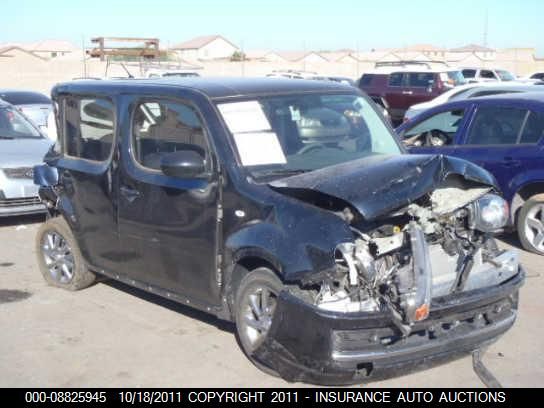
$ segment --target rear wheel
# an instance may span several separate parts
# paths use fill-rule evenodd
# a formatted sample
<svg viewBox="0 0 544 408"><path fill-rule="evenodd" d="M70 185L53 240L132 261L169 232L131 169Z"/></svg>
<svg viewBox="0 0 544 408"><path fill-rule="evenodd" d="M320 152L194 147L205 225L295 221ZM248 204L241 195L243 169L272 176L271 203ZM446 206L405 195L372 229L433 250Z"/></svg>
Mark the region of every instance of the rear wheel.
<svg viewBox="0 0 544 408"><path fill-rule="evenodd" d="M519 238L522 245L526 250L544 255L544 193L530 197L523 205L519 213L517 221L517 229Z"/></svg>
<svg viewBox="0 0 544 408"><path fill-rule="evenodd" d="M39 229L36 238L36 252L41 273L48 284L70 290L77 290L85 288L91 285L96 280L96 275L89 271L84 261L68 224L62 217L55 217L47 220Z"/></svg>
<svg viewBox="0 0 544 408"><path fill-rule="evenodd" d="M265 340L271 327L279 293L281 292L283 286L281 282L274 272L267 268L257 268L244 277L241 282L237 292L235 307L235 316L238 338L243 350L250 360L260 369L270 374L276 374L274 370L256 357L254 353Z"/></svg>

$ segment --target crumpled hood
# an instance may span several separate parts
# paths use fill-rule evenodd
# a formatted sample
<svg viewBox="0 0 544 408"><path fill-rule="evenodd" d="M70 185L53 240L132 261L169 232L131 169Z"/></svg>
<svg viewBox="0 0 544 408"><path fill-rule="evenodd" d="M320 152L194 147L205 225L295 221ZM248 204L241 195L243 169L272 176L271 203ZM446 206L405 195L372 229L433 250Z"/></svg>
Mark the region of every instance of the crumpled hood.
<svg viewBox="0 0 544 408"><path fill-rule="evenodd" d="M300 190L316 191L342 200L350 204L367 220L372 220L401 207L407 205L435 189L450 175L458 175L469 181L498 188L494 177L486 170L466 160L440 155L418 155L405 154L401 155L378 155L336 165L314 171L276 180L268 184L281 193L297 192L297 198L301 198Z"/></svg>

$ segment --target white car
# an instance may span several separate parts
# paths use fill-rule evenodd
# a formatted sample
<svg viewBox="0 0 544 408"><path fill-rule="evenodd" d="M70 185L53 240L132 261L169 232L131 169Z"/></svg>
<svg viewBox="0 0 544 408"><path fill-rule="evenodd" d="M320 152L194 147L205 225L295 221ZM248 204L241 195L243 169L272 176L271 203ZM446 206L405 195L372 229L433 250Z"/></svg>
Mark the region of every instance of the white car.
<svg viewBox="0 0 544 408"><path fill-rule="evenodd" d="M404 122L408 121L426 110L450 101L500 94L505 93L535 92L544 91L544 86L521 82L511 82L505 83L490 82L486 83L473 83L460 86L454 88L429 101L413 105L406 111L404 118Z"/></svg>
<svg viewBox="0 0 544 408"><path fill-rule="evenodd" d="M540 71L542 72L535 72L530 74L523 78L525 80L529 81L533 81L537 82L540 81L544 81L544 72Z"/></svg>
<svg viewBox="0 0 544 408"><path fill-rule="evenodd" d="M460 69L464 77L469 83L478 82L502 82L515 81L516 79L515 75L508 71L503 69L495 69L481 68L468 67Z"/></svg>

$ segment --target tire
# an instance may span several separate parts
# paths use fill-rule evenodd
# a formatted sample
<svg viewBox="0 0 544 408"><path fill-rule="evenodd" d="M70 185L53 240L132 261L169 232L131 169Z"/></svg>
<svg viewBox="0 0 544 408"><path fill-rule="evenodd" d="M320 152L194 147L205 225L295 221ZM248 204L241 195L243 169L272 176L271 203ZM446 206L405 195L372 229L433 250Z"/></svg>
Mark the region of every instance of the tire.
<svg viewBox="0 0 544 408"><path fill-rule="evenodd" d="M238 340L243 351L253 364L266 373L277 376L278 374L269 366L255 357L254 352L258 347L265 340L268 329L272 323L272 319L276 304L275 300L283 288L283 284L272 270L264 268L258 268L248 273L241 281L237 291L235 303L235 318ZM264 312L260 320L258 316L258 312L255 308L260 309ZM264 299L268 299L267 305L263 311L262 303ZM253 320L254 328L249 324L247 320ZM263 297L264 291L268 291L268 296ZM260 326L261 330L256 329L255 326ZM257 302L252 304L251 300Z"/></svg>
<svg viewBox="0 0 544 408"><path fill-rule="evenodd" d="M93 284L96 279L96 275L90 271L84 261L76 241L67 222L61 216L48 219L39 229L35 241L35 246L38 263L41 272L45 280L49 285L66 289L72 291L83 289Z"/></svg>
<svg viewBox="0 0 544 408"><path fill-rule="evenodd" d="M519 239L524 249L544 256L544 194L539 194L531 197L526 201L520 210L517 219L516 226Z"/></svg>

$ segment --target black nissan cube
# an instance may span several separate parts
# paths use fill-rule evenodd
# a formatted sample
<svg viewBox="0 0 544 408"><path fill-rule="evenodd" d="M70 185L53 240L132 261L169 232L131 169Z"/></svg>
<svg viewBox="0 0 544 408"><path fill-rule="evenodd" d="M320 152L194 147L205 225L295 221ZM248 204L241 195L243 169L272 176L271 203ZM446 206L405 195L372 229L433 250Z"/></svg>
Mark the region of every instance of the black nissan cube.
<svg viewBox="0 0 544 408"><path fill-rule="evenodd" d="M509 212L492 176L482 168L463 160L437 155L407 155L369 98L353 87L332 82L280 79L182 78L149 80L83 80L60 84L53 88L59 139L33 174L49 214L36 239L39 268L48 284L71 290L84 289L102 275L235 322L242 350L257 367L291 381L331 384L359 383L429 366L478 349L497 339L514 324L517 315L518 291L525 278L516 250L499 250L493 237L506 224Z"/></svg>

